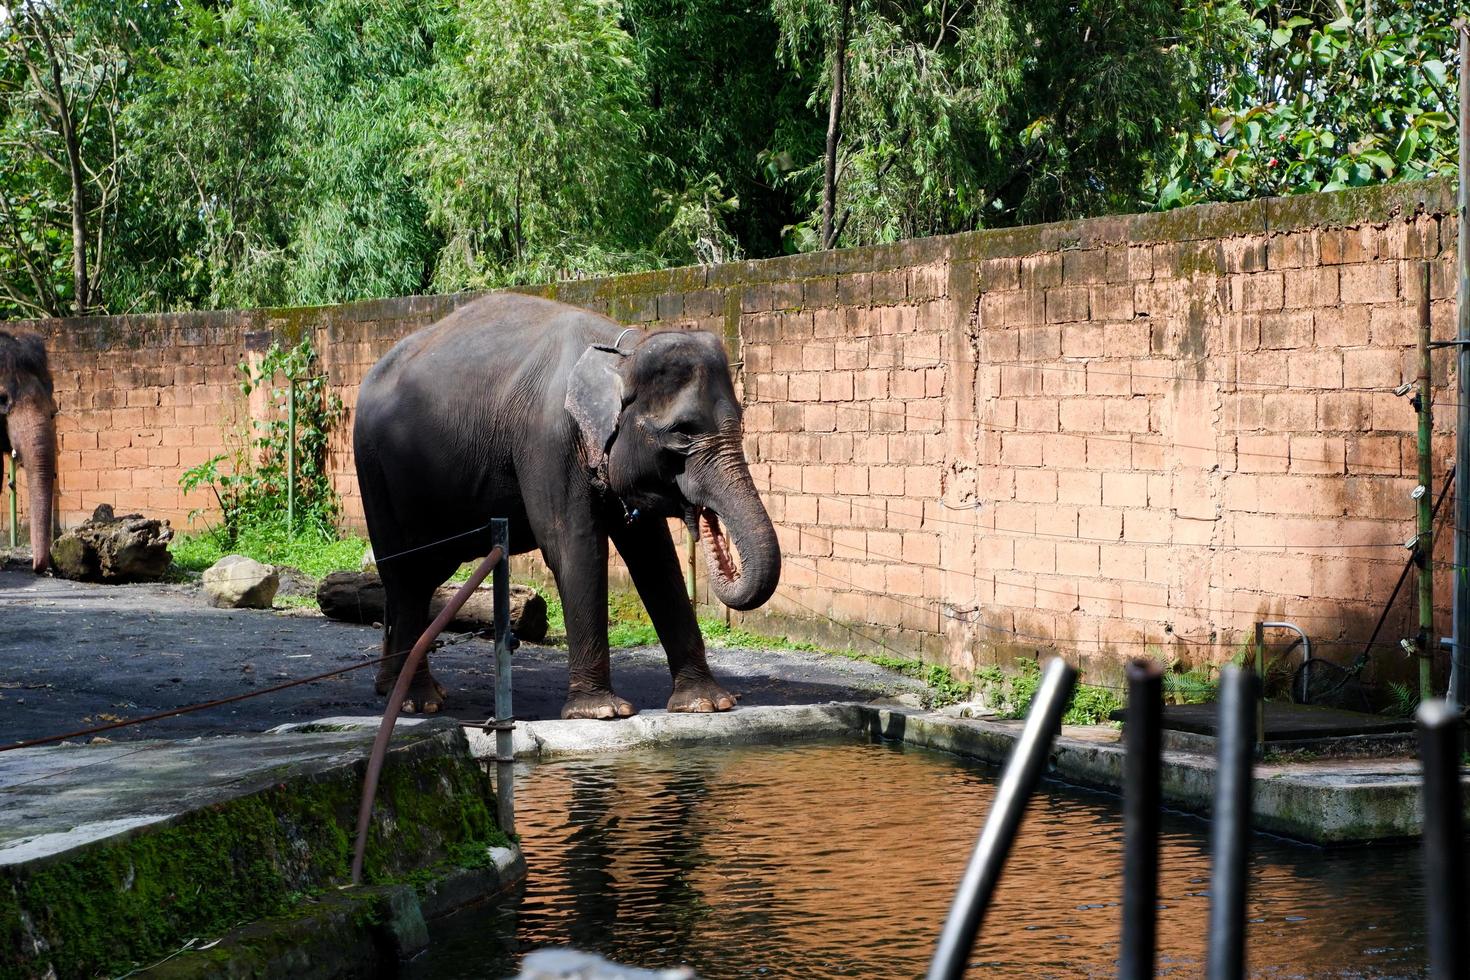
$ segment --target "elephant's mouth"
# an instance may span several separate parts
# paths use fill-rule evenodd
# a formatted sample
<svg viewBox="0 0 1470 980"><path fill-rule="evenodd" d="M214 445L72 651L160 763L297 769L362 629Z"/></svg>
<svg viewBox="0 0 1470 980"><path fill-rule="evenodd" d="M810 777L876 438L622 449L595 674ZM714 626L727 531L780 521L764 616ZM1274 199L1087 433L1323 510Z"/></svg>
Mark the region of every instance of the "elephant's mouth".
<svg viewBox="0 0 1470 980"><path fill-rule="evenodd" d="M723 532L718 515L707 507L695 506L694 513L698 535L708 550L708 566L711 573L719 578L721 586L730 586L739 582L743 574L737 551L730 540Z"/></svg>

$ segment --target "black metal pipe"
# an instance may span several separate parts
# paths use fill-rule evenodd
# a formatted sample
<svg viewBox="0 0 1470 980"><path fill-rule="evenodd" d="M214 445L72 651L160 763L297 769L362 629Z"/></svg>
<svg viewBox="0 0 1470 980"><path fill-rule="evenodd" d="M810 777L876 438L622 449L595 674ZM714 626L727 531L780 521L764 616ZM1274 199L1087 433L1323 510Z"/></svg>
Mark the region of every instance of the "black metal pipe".
<svg viewBox="0 0 1470 980"><path fill-rule="evenodd" d="M963 977L974 943L1018 830L1026 806L1048 760L1051 744L1059 731L1062 716L1070 702L1077 672L1058 657L1047 664L1037 693L1028 712L1025 726L1001 777L988 814L957 891L927 975L930 980L954 980Z"/></svg>
<svg viewBox="0 0 1470 980"><path fill-rule="evenodd" d="M1470 931L1466 923L1464 842L1462 820L1462 798L1459 775L1461 756L1461 721L1458 711L1442 699L1423 702L1417 714L1423 775L1422 785L1424 821L1423 841L1428 912L1428 949L1431 980L1462 980L1470 974Z"/></svg>
<svg viewBox="0 0 1470 980"><path fill-rule="evenodd" d="M1253 670L1230 666L1222 672L1218 716L1216 781L1212 825L1212 847L1207 977L1211 980L1239 980L1245 976L1246 907L1251 820L1252 774L1260 680Z"/></svg>
<svg viewBox="0 0 1470 980"><path fill-rule="evenodd" d="M1126 754L1124 762L1124 884L1122 935L1118 976L1124 980L1145 980L1154 974L1161 786L1162 669L1156 661L1139 659L1130 662L1126 669L1129 693L1124 733Z"/></svg>

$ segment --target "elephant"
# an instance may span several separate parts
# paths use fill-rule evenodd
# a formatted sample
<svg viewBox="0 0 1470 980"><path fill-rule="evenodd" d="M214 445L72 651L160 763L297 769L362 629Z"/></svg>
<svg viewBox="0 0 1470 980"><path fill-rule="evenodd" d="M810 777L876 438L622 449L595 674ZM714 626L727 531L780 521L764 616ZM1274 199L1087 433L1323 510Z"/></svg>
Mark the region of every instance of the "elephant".
<svg viewBox="0 0 1470 980"><path fill-rule="evenodd" d="M507 518L512 554L539 549L559 589L565 617L569 666L564 718L618 719L636 714L634 705L612 691L608 641L608 541L616 545L666 652L673 685L669 711L729 711L737 699L713 677L666 519L681 518L702 540L712 593L732 609L752 610L769 600L779 581L782 560L776 534L751 477L743 449L742 413L721 339L703 330L638 330L580 308L534 296L506 293L479 298L397 344L372 367L359 388L352 440L362 504L385 593L383 663L376 682L379 695L391 692L406 654L427 625L430 595L463 562L488 553L490 519ZM445 702L426 660L411 680L402 711L433 713Z"/></svg>
<svg viewBox="0 0 1470 980"><path fill-rule="evenodd" d="M56 479L57 451L54 387L41 337L0 331L0 451L7 455L14 450L27 473L32 567L37 574L45 572L49 564L52 509Z"/></svg>

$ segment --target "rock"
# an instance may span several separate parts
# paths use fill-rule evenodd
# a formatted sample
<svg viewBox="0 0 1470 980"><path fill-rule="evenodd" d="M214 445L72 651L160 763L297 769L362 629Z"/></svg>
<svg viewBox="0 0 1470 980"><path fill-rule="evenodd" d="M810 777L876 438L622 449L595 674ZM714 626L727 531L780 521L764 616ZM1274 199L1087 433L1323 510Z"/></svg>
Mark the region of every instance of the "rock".
<svg viewBox="0 0 1470 980"><path fill-rule="evenodd" d="M60 536L52 545L52 565L57 576L82 581L112 583L157 581L164 575L172 561L167 545L174 535L168 521L151 520L138 513L116 517L111 506L104 504L97 507L90 519Z"/></svg>
<svg viewBox="0 0 1470 980"><path fill-rule="evenodd" d="M323 614L328 618L340 621L367 624L382 622L385 599L382 584L376 574L346 571L329 573L317 585L316 598Z"/></svg>
<svg viewBox="0 0 1470 980"><path fill-rule="evenodd" d="M211 605L222 608L270 608L279 586L279 577L274 567L262 564L245 556L228 554L204 572L203 583Z"/></svg>
<svg viewBox="0 0 1470 980"><path fill-rule="evenodd" d="M277 565L275 567L279 580L279 585L276 595L280 597L309 597L314 595L317 583L313 578L300 570L291 566Z"/></svg>
<svg viewBox="0 0 1470 980"><path fill-rule="evenodd" d="M367 624L383 621L384 595L381 581L376 574L364 572L336 572L325 577L317 587L317 601L324 615L335 620ZM510 588L512 630L520 640L535 643L545 640L548 628L546 601L533 589L527 586L512 584ZM451 630L466 632L493 631L494 617L492 588L487 582L473 594L450 625ZM446 585L436 590L430 606L431 616L437 616L457 590L458 586Z"/></svg>
<svg viewBox="0 0 1470 980"><path fill-rule="evenodd" d="M370 546L367 548L362 557L360 567L361 571L374 574L377 574L377 565L373 550Z"/></svg>

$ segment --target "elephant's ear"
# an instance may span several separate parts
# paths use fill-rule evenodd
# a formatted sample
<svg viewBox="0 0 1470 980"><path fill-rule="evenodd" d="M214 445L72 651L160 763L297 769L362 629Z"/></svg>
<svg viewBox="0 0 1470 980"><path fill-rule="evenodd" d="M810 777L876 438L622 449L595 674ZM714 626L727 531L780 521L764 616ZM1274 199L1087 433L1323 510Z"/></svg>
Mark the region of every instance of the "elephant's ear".
<svg viewBox="0 0 1470 980"><path fill-rule="evenodd" d="M582 438L588 466L596 475L603 472L607 455L616 432L619 417L627 399L621 368L626 355L609 346L593 345L582 354L569 378L565 407L577 424Z"/></svg>

